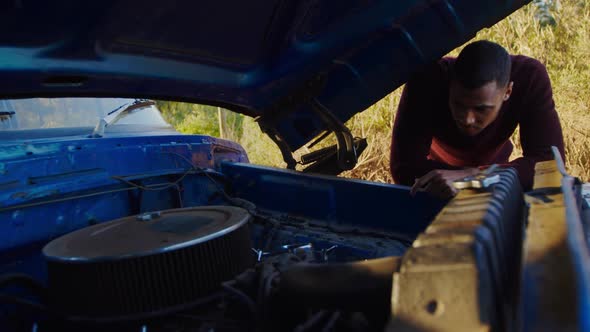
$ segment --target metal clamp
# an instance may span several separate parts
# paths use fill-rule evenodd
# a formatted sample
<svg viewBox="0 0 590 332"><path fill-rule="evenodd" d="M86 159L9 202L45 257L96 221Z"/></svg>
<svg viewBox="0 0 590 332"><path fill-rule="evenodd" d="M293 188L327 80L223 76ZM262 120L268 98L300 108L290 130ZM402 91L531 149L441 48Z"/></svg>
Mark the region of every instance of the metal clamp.
<svg viewBox="0 0 590 332"><path fill-rule="evenodd" d="M474 188L475 189L485 189L496 183L500 182L500 174L491 174L498 168L498 164L494 164L484 170L480 171L480 173L476 175L467 177L453 182L453 186L457 189L461 190L462 189Z"/></svg>

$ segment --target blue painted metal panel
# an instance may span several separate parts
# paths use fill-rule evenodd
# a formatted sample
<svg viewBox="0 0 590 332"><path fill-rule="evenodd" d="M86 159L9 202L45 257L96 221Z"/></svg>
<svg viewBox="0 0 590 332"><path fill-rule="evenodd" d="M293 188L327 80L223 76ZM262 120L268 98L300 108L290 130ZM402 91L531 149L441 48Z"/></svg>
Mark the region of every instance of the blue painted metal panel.
<svg viewBox="0 0 590 332"><path fill-rule="evenodd" d="M221 160L248 162L248 160L243 149L236 143L204 136L171 135L167 136L115 138L93 139L82 138L66 141L55 140L36 142L20 142L0 144L0 194L0 205L6 206L24 202L32 198L37 198L58 192L63 194L71 190L84 189L96 182L103 182L113 184L120 182L110 178L114 175L142 174L150 172L161 172L167 170L185 169L189 166L188 161L201 167L216 168ZM225 148L219 152L213 151L219 147Z"/></svg>
<svg viewBox="0 0 590 332"><path fill-rule="evenodd" d="M575 180L568 175L562 179L562 187L566 209L566 220L568 228L567 240L567 244L571 257L576 281L577 305L578 326L581 331L590 331L590 256L588 244L584 236L584 232L582 227L581 210L578 205L574 191Z"/></svg>
<svg viewBox="0 0 590 332"><path fill-rule="evenodd" d="M565 165L560 153L556 147L552 147L554 157L556 161L558 168L562 175L561 187L563 194L566 213L567 235L566 239L575 276L577 297L576 299L577 303L578 328L582 331L590 331L590 256L589 247L586 237L585 239L581 214L582 210L575 192L576 180L566 172Z"/></svg>
<svg viewBox="0 0 590 332"><path fill-rule="evenodd" d="M212 190L209 180L200 175L191 175L187 178L197 177L181 188L172 188L158 193L152 192L141 193L137 190L130 191L130 186L116 177L124 176L127 181L140 180L145 187L152 181L168 183L182 175L194 165L215 170L221 161L248 161L245 151L236 143L204 136L171 135L167 136L113 138L90 139L84 138L69 140L50 140L27 142L7 142L0 145L0 250L18 247L33 242L42 241L87 225L91 223L105 221L150 209L156 209L178 207L179 201L185 204L200 205L209 203ZM178 199L181 192L187 196L183 199Z"/></svg>
<svg viewBox="0 0 590 332"><path fill-rule="evenodd" d="M415 197L410 196L408 188L403 186L377 183L335 177L304 174L293 171L276 169L253 165L234 163L222 163L222 172L231 180L233 194L253 202L261 209L276 211L293 218L313 219L336 225L352 225L359 227L381 229L413 236L424 230L445 203L419 192Z"/></svg>

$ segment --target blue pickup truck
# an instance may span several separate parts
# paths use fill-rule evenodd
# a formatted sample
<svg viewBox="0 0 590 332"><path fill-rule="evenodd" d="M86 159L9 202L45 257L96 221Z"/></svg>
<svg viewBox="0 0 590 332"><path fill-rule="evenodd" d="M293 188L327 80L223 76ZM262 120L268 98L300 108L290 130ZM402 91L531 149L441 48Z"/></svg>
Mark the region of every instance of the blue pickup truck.
<svg viewBox="0 0 590 332"><path fill-rule="evenodd" d="M578 183L562 171L559 159L538 166L534 192L523 194L513 169L497 169L498 182L484 189L465 189L447 203L421 193L410 197L407 187L334 177L354 166L367 141L356 138L343 123L404 83L416 71L526 4L527 0L451 0L191 1L134 0L85 2L31 0L0 4L0 244L0 331L492 331L585 330L589 327L588 254L583 232L584 206ZM279 147L288 169L251 165L245 150L236 142L208 136L180 134L164 120L157 107L156 100L180 101L218 106L256 118L261 128ZM337 143L296 160L292 152L328 133L335 135Z"/></svg>

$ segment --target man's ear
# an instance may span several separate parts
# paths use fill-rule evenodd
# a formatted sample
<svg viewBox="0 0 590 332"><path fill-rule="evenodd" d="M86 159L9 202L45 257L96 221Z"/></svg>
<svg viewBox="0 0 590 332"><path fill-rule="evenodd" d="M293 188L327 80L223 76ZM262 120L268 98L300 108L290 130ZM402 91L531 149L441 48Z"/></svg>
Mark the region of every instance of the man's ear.
<svg viewBox="0 0 590 332"><path fill-rule="evenodd" d="M512 81L510 81L507 85L506 90L504 94L503 101L507 101L510 97L512 92L514 82Z"/></svg>

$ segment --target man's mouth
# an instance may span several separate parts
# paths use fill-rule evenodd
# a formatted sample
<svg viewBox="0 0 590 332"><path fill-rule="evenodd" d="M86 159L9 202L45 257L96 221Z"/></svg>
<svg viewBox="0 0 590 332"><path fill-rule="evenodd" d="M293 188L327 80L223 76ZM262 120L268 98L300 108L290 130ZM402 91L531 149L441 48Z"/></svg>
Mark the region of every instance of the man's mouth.
<svg viewBox="0 0 590 332"><path fill-rule="evenodd" d="M469 125L458 124L459 129L465 133L470 134L474 134L479 132L480 130L481 132L481 128L477 126Z"/></svg>

